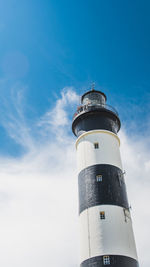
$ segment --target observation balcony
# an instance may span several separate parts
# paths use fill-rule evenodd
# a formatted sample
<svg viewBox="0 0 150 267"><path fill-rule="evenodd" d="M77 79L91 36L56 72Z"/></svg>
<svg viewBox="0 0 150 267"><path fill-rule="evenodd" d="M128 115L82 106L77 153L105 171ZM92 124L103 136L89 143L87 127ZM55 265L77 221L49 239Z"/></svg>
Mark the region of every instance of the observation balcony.
<svg viewBox="0 0 150 267"><path fill-rule="evenodd" d="M119 115L115 108L109 105L105 104L100 104L96 103L98 104L90 104L82 105L78 106L77 110L74 114L73 117L73 121L80 115L82 115L84 113L96 110L99 111L110 111L114 113L118 118L119 116Z"/></svg>

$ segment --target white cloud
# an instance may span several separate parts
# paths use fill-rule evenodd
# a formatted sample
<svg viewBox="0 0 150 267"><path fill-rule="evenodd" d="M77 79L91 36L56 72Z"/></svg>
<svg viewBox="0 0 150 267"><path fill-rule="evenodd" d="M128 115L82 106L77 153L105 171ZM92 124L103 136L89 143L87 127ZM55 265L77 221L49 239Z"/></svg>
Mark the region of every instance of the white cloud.
<svg viewBox="0 0 150 267"><path fill-rule="evenodd" d="M150 232L149 228L150 222L150 211L149 207L150 199L150 181L149 177L150 169L149 146L149 142L148 137L145 141L142 137L136 138L133 136L127 136L124 129L120 134L121 144L122 142L121 149L122 159L124 167L126 171L126 179L127 189L129 201L131 204L134 230L138 253L139 259L142 267L148 267L150 263L149 257L149 253L148 251L150 246L150 242L149 238Z"/></svg>
<svg viewBox="0 0 150 267"><path fill-rule="evenodd" d="M14 266L46 266L51 266L56 267L60 265L65 266L78 266L78 213L77 190L76 167L74 142L72 137L68 136L66 130L63 129L64 138L63 139L54 134L57 129L58 133L65 124L70 122L64 109L68 105L72 105L76 100L76 95L72 90L62 91L62 99L58 100L55 107L39 120L37 128L42 127L42 131L47 131L47 134L53 134L53 141L49 142L48 136L46 140L42 135L37 138L33 136L29 126L26 124L21 103L22 97L19 97L12 101L13 108L8 109L3 124L11 138L21 145L28 148L25 155L16 159L5 158L1 156L0 163L0 170L1 174L0 183L0 237L0 250L1 252L0 263L3 267ZM60 118L59 113L63 114L59 124L56 120ZM52 126L48 129L50 123ZM9 107L6 104L5 108Z"/></svg>
<svg viewBox="0 0 150 267"><path fill-rule="evenodd" d="M35 124L39 133L38 138L32 134L32 127L26 123L21 103L23 96L19 94L15 101L15 109L7 109L7 115L3 125L6 129L9 135L17 142L27 148L27 152L22 157L12 159L0 157L0 227L0 248L1 254L0 261L0 265L4 267L35 267L47 267L51 266L56 267L60 266L71 267L79 266L79 261L78 242L79 238L78 223L78 196L75 147L74 145L75 139L69 135L67 130L71 123L69 115L78 101L78 97L72 88L68 88L62 91L61 98L56 101L56 105L51 109L41 118ZM149 148L147 145L147 140L134 140L134 136L129 137L123 129L120 134L122 158L124 167L127 173L126 178L127 188L129 199L132 209L134 228L139 257L142 267L148 267L150 263L148 249L150 245L149 236L150 214L148 205L150 200L149 195L149 173L150 169ZM45 131L45 135L41 134Z"/></svg>

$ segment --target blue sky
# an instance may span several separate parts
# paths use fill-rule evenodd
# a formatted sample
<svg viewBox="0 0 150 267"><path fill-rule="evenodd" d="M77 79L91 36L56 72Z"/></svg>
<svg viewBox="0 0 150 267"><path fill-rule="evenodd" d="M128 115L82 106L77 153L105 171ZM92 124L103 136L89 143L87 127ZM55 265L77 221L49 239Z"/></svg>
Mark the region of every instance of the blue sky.
<svg viewBox="0 0 150 267"><path fill-rule="evenodd" d="M149 73L150 67L150 52L149 48L150 40L149 30L150 24L149 12L150 6L149 1L124 1L111 0L103 1L98 0L90 1L69 1L65 0L49 1L17 1L2 0L0 5L0 75L2 80L8 81L1 86L1 93L4 97L10 94L10 88L17 83L19 83L26 88L25 92L27 104L26 112L27 118L35 118L43 114L49 106L53 104L60 95L62 88L69 86L75 87L77 92L81 94L90 87L91 82L95 81L97 89L103 90L108 96L109 103L116 106L118 109L122 120L127 124L131 119L138 124L139 132L143 129L143 119L147 121L150 111L149 107L150 91L150 77ZM4 152L12 153L12 149L17 156L19 149L6 136L2 128L0 136L3 144L5 144ZM9 147L5 146L9 142Z"/></svg>
<svg viewBox="0 0 150 267"><path fill-rule="evenodd" d="M119 112L122 124L120 135L122 145L121 150L124 167L127 173L126 180L129 196L133 209L134 227L141 267L149 267L149 253L148 249L150 245L148 238L150 219L150 213L146 208L145 203L149 203L149 186L150 160L149 156L150 142L149 134L150 124L149 116L150 112L150 33L150 2L145 0L141 1L98 0L71 0L41 0L0 0L0 175L0 247L1 253L0 264L4 267L27 267L70 266L75 267L79 265L78 258L78 232L77 219L78 215L77 198L77 183L75 151L74 147L75 139L71 132L71 119L79 100L79 96L90 88L91 82L95 81L95 88L103 91L108 96L108 103L116 108ZM148 220L143 220L144 216Z"/></svg>

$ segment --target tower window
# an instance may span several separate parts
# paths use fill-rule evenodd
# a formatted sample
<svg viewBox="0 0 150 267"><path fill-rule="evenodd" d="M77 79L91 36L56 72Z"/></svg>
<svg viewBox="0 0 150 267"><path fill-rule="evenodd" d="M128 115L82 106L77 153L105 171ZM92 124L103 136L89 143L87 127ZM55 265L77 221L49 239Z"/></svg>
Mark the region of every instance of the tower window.
<svg viewBox="0 0 150 267"><path fill-rule="evenodd" d="M106 265L110 265L110 256L103 256L103 264Z"/></svg>
<svg viewBox="0 0 150 267"><path fill-rule="evenodd" d="M96 181L98 182L102 182L102 175L96 175Z"/></svg>
<svg viewBox="0 0 150 267"><path fill-rule="evenodd" d="M103 219L105 219L105 213L106 212L102 211L100 213L100 217L101 221Z"/></svg>
<svg viewBox="0 0 150 267"><path fill-rule="evenodd" d="M94 148L97 149L99 148L99 143L97 142L94 143Z"/></svg>

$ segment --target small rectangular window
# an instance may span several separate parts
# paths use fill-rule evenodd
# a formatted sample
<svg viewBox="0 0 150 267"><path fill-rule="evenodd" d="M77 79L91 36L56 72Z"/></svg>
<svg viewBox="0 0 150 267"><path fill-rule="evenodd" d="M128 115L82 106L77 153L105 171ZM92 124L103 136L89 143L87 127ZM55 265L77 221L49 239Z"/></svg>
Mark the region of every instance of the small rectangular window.
<svg viewBox="0 0 150 267"><path fill-rule="evenodd" d="M99 148L99 143L97 142L94 143L94 148L97 149Z"/></svg>
<svg viewBox="0 0 150 267"><path fill-rule="evenodd" d="M96 181L98 182L102 182L102 175L96 175Z"/></svg>
<svg viewBox="0 0 150 267"><path fill-rule="evenodd" d="M103 264L106 265L110 265L110 256L103 256Z"/></svg>
<svg viewBox="0 0 150 267"><path fill-rule="evenodd" d="M102 211L100 213L100 217L101 221L103 219L105 219L105 213L106 212Z"/></svg>

